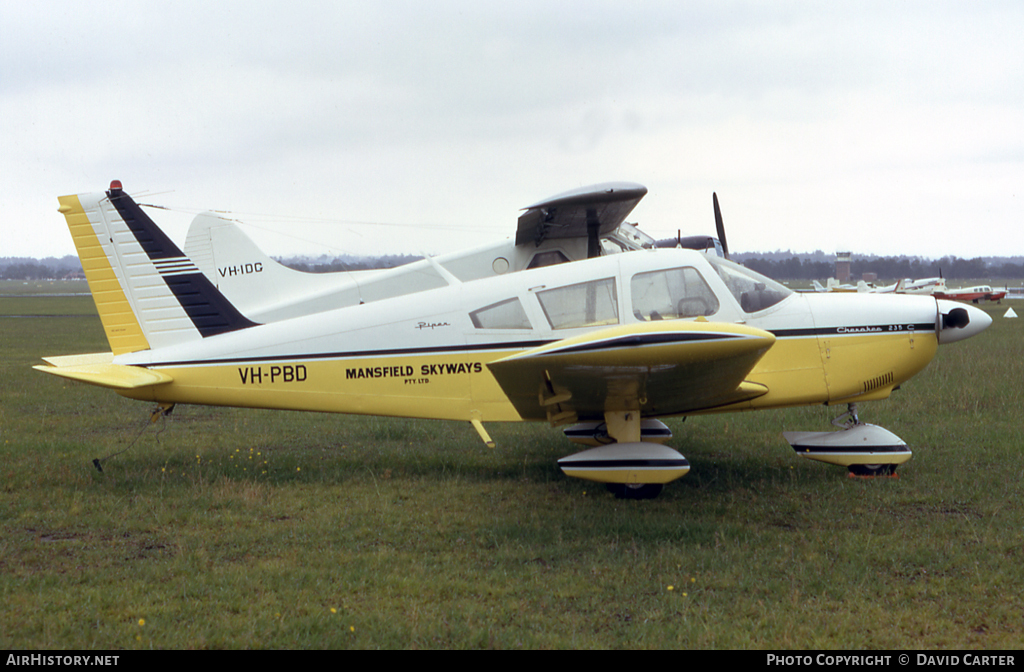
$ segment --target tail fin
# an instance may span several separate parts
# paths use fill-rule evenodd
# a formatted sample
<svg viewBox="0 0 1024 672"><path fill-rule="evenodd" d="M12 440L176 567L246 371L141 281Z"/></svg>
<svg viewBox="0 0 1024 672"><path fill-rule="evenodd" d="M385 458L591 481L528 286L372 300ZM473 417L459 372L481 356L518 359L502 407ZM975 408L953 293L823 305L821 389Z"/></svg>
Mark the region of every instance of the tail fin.
<svg viewBox="0 0 1024 672"><path fill-rule="evenodd" d="M224 288L237 279L263 279L268 276L274 276L269 283L256 289L246 288L252 293L263 293L290 276L298 278L308 278L309 274L286 267L268 256L232 221L209 212L196 215L189 228L185 243L185 252L205 275L228 296L234 296L233 292Z"/></svg>
<svg viewBox="0 0 1024 672"><path fill-rule="evenodd" d="M256 325L235 308L123 190L120 181L114 181L106 193L59 197L60 211L65 215L112 350L115 355L171 345Z"/></svg>
<svg viewBox="0 0 1024 672"><path fill-rule="evenodd" d="M185 243L185 252L210 282L239 310L251 319L266 323L346 307L443 285L444 280L432 271L423 272L423 266L430 268L427 262L420 262L417 276L405 275L395 269L324 272L308 272L292 269L267 256L237 224L212 213L203 213L196 216L189 228ZM404 272L408 272L416 266L409 264Z"/></svg>
<svg viewBox="0 0 1024 672"><path fill-rule="evenodd" d="M339 290L339 286L349 286L351 297L348 302L353 305L359 302L358 293L350 288L355 284L346 274L341 280L337 274L313 274L288 268L268 256L233 222L211 213L203 213L195 217L188 231L185 243L185 251L208 280L239 309L255 319L274 320L281 319L280 306L296 304L305 298ZM322 309L335 306L324 301Z"/></svg>

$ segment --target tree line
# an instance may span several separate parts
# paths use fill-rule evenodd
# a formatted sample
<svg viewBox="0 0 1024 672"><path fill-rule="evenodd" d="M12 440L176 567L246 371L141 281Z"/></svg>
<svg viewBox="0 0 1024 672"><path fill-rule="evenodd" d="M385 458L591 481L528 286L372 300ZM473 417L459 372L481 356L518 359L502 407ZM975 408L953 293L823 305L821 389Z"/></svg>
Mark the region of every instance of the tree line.
<svg viewBox="0 0 1024 672"><path fill-rule="evenodd" d="M81 264L77 257L68 256L60 259L50 258L42 261L24 258L0 258L0 279L23 280L37 280L60 279L71 277L83 277ZM306 258L278 259L282 264L290 268L306 272L317 273L394 268L417 260L422 257L411 255L385 255L378 257L351 257L313 260Z"/></svg>
<svg viewBox="0 0 1024 672"><path fill-rule="evenodd" d="M66 268L61 268L36 262L18 262L0 268L0 278L4 279L25 280L34 280L57 279L67 277L69 273L75 272ZM82 271L79 267L78 272Z"/></svg>
<svg viewBox="0 0 1024 672"><path fill-rule="evenodd" d="M1008 261L989 263L982 258L964 259L949 255L936 260L905 257L867 257L859 258L855 255L851 262L851 278L859 279L866 273L875 273L880 280L916 279L934 277L959 280L964 279L1024 279L1024 263L1015 263ZM742 262L744 266L774 279L797 280L819 280L836 276L835 263L801 258L796 256L786 259L770 259L747 254Z"/></svg>

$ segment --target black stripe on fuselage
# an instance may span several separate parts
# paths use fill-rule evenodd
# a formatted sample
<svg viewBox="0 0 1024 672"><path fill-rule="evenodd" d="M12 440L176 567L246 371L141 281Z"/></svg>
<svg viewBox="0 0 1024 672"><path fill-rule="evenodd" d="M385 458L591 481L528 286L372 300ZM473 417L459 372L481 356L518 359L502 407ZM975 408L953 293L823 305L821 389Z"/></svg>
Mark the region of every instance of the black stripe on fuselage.
<svg viewBox="0 0 1024 672"><path fill-rule="evenodd" d="M185 255L129 196L119 189L106 192L111 202L141 247L156 266L162 278L203 338L258 325L240 313L198 269L193 272L182 272L183 268L191 271L191 263L164 264L159 262L172 259L188 262Z"/></svg>
<svg viewBox="0 0 1024 672"><path fill-rule="evenodd" d="M144 365L148 368L162 368L178 366L195 366L241 364L250 364L258 362L297 361L391 357L397 357L512 350L527 350L555 343L558 339L545 340L505 342L471 345L460 345L412 348L301 354L293 354L201 360L183 360L151 363ZM631 336L578 346L537 355L557 354L644 345L656 345L668 342L715 340L741 337L733 334L651 334L642 336L660 337L638 341L636 336Z"/></svg>
<svg viewBox="0 0 1024 672"><path fill-rule="evenodd" d="M217 365L250 364L258 362L274 362L358 359L364 358L444 355L448 354L531 349L555 342L550 340L533 341L471 345L460 345L416 348L301 354L294 354L200 360L184 360L148 363L143 366L147 368L160 368Z"/></svg>
<svg viewBox="0 0 1024 672"><path fill-rule="evenodd" d="M929 332L934 333L935 323L921 323L915 324L903 323L901 324L864 325L847 325L831 327L769 330L778 338L794 338L816 336L848 336L871 335Z"/></svg>

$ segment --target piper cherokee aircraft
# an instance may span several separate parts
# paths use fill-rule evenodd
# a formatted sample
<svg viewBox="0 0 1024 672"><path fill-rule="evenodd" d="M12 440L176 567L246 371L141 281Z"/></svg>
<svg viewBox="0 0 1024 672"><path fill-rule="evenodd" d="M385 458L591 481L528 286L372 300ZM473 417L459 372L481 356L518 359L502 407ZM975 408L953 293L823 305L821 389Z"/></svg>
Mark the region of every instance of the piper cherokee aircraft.
<svg viewBox="0 0 1024 672"><path fill-rule="evenodd" d="M289 312L285 294L269 303L247 297L236 286L226 297L200 268L205 264L219 275L219 263L187 257L115 180L106 192L59 197L112 352L44 358L43 372L112 389L125 397L155 403L164 414L180 403L460 420L471 424L486 444L493 445L484 423L540 420L564 428L568 439L592 447L558 461L565 474L604 483L620 498L649 498L691 469L688 460L664 443L672 434L658 417L823 404L848 405L831 432L788 432L785 436L799 455L843 466L858 474L888 473L912 456L906 444L888 430L859 421L857 403L882 399L928 364L939 346L973 336L991 324L991 317L975 307L921 296L845 294L800 294L709 251L667 248L608 240L647 190L637 185L610 184L566 193L525 210L514 244L497 257L475 252L460 258L475 270L460 278L459 263L425 260L443 285L420 291L400 290L392 278L411 276L400 268L368 276L381 292L370 300L334 286L297 294L298 309ZM577 251L552 265L533 263L546 244ZM337 304L316 306L316 290Z"/></svg>

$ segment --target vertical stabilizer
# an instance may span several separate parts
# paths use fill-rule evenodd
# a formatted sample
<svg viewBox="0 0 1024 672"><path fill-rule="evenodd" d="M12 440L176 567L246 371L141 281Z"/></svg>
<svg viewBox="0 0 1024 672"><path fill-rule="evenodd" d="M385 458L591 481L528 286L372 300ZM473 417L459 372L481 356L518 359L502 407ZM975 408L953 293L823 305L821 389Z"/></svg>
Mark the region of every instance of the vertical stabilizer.
<svg viewBox="0 0 1024 672"><path fill-rule="evenodd" d="M305 298L347 289L348 305L356 305L359 301L358 291L351 276L332 273L313 274L288 268L268 256L233 222L211 213L201 213L195 217L186 236L185 251L208 280L239 309L255 319L263 319L281 306L293 305ZM334 302L323 301L320 310L336 307Z"/></svg>
<svg viewBox="0 0 1024 672"><path fill-rule="evenodd" d="M114 181L106 193L59 197L60 210L66 217L110 345L114 355L171 345L255 325L233 306L122 189L120 182Z"/></svg>

